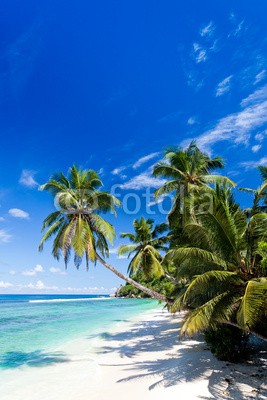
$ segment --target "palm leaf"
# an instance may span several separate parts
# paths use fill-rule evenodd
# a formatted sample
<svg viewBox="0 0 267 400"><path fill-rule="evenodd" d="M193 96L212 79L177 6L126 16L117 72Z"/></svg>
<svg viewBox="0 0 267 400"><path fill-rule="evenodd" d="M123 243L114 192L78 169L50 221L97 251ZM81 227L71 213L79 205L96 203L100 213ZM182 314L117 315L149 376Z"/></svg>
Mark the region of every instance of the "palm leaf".
<svg viewBox="0 0 267 400"><path fill-rule="evenodd" d="M181 263L188 259L192 260L197 259L202 261L203 262L211 264L220 266L222 268L226 268L227 266L226 262L222 259L218 257L213 253L209 251L194 247L180 247L182 248L172 249L168 252L168 255L172 258L174 262L179 263Z"/></svg>
<svg viewBox="0 0 267 400"><path fill-rule="evenodd" d="M118 253L121 257L122 256L126 254L128 254L130 256L132 252L136 251L138 249L138 245L121 245L121 247L120 245L118 249Z"/></svg>
<svg viewBox="0 0 267 400"><path fill-rule="evenodd" d="M246 329L252 329L260 320L260 319L267 310L267 278L263 278L251 280L247 283L246 290L241 302L241 304L237 316L237 320L240 326Z"/></svg>
<svg viewBox="0 0 267 400"><path fill-rule="evenodd" d="M195 334L208 328L215 328L217 324L230 319L234 313L234 309L233 305L238 301L239 296L235 294L234 295L231 291L227 291L218 295L199 307L188 313L184 319L182 325L180 332L180 336L186 334L191 335Z"/></svg>
<svg viewBox="0 0 267 400"><path fill-rule="evenodd" d="M184 301L186 304L195 305L195 303L204 302L225 291L231 287L235 287L236 292L239 286L243 283L237 273L226 271L212 270L204 273L196 277L189 285L187 290L184 295Z"/></svg>

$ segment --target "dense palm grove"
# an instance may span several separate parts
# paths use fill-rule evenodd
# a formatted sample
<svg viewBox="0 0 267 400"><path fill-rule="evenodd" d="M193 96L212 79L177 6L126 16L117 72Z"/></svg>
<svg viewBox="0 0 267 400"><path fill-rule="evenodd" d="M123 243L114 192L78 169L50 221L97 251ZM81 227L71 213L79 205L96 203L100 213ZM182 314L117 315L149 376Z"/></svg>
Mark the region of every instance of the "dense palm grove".
<svg viewBox="0 0 267 400"><path fill-rule="evenodd" d="M112 243L115 233L113 226L100 216L101 212L114 211L120 202L113 196L100 190L102 184L96 172L89 170L80 170L73 166L67 177L62 173L54 176L41 188L52 193L58 203L58 210L47 217L42 225L45 232L40 245L41 250L45 241L54 235L54 242L52 252L57 259L62 255L67 266L73 249L75 266L79 267L84 256L86 263L98 261L128 283L126 287L138 294L142 291L148 296L164 301L171 312L187 309L180 334L192 334L221 326L237 327L246 333L253 332L263 338L267 338L267 190L267 167L258 167L263 181L258 189L240 189L252 194L252 206L248 209L241 209L234 197L235 183L228 178L214 173L215 169L223 169L224 163L220 157L211 158L200 150L195 143L191 143L187 149L167 149L163 160L154 166L153 176L165 178L165 184L154 192L156 198L171 193L173 197L172 206L168 216L168 223L154 225L154 221L143 217L133 221L133 233L124 233L120 236L129 242L119 247L119 254L129 254L129 276L125 276L106 261L109 253L108 242Z"/></svg>

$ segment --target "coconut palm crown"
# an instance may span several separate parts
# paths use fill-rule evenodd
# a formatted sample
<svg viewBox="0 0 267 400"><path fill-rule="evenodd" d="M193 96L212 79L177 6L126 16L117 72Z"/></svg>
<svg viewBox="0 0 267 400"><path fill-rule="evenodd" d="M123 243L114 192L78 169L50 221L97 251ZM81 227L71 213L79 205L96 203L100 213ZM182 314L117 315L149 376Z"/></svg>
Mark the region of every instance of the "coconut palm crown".
<svg viewBox="0 0 267 400"><path fill-rule="evenodd" d="M131 276L140 271L143 271L146 277L157 276L157 277L162 276L164 272L161 264L162 258L160 251L167 251L166 243L168 238L159 236L168 229L168 225L166 223L162 223L153 227L154 221L151 219L146 219L142 216L140 219L136 219L133 221L133 225L135 233L122 233L121 238L128 238L132 244L119 246L119 255L128 254L129 258L133 253L134 255L129 264L128 271Z"/></svg>
<svg viewBox="0 0 267 400"><path fill-rule="evenodd" d="M207 154L201 151L193 140L190 144L187 149L175 148L166 150L164 160L158 163L154 166L153 175L157 177L162 177L168 179L163 185L155 191L155 198L174 192L174 196L173 205L169 214L169 222L172 228L178 224L184 224L186 220L186 208L185 203L188 199L193 189L197 190L203 187L207 189L209 184L221 184L234 186L234 183L229 179L220 175L211 174L216 169L220 169L224 167L224 160L220 157L210 158Z"/></svg>
<svg viewBox="0 0 267 400"><path fill-rule="evenodd" d="M43 222L42 230L46 230L40 242L39 250L41 251L45 242L51 237L55 236L52 253L57 260L62 254L67 267L71 253L72 248L74 251L74 262L77 268L80 266L83 256L85 256L87 269L89 261L95 262L96 258L96 251L99 251L103 256L107 256L109 252L107 241L113 242L115 236L115 232L113 226L99 215L99 212L110 212L115 213L115 207L120 204L119 200L110 194L99 190L102 185L102 183L97 173L92 170L80 170L75 165L70 168L68 178L61 172L53 175L49 181L40 187L40 190L45 190L51 193L54 197L56 206L58 210L48 215Z"/></svg>

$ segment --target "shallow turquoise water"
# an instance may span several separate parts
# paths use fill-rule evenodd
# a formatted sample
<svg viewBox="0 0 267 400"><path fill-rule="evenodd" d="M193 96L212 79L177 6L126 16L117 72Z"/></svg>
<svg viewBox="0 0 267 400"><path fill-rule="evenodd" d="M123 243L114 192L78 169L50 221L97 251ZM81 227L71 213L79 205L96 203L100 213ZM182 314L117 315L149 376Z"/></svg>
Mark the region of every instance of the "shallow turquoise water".
<svg viewBox="0 0 267 400"><path fill-rule="evenodd" d="M85 296L53 296L0 296L0 369L16 368L32 360L42 360L41 354L49 356L49 352L66 342L81 337L87 337L102 334L117 323L125 321L143 312L157 308L158 301L142 299L115 299Z"/></svg>

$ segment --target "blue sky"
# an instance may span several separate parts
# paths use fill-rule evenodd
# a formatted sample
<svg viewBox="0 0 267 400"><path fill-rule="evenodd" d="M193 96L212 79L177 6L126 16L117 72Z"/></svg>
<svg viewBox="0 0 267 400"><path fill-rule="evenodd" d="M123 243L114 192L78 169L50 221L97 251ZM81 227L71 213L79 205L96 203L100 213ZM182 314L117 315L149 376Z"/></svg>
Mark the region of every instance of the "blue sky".
<svg viewBox="0 0 267 400"><path fill-rule="evenodd" d="M81 0L75 3L68 0L30 0L26 1L2 0L0 7L0 119L1 134L0 191L0 293L106 293L122 282L100 265L92 266L88 273L82 268L78 272L71 264L65 273L63 261L58 262L50 256L51 246L47 245L41 255L37 250L41 235L41 224L46 215L54 210L53 201L48 194L38 191L38 186L46 181L57 170L67 171L73 163L99 171L106 189L115 188L116 192L133 211L136 196L142 200L138 216L146 212L144 194L149 187L150 194L162 181L151 178L151 168L162 156L164 149L170 145L184 146L195 138L200 147L212 155L222 154L226 161L225 172L242 187L257 187L260 181L255 166L267 164L266 144L267 126L267 43L266 20L267 5L265 1L226 1L222 2L189 0L185 2L148 0L144 1L103 0L96 2ZM136 216L119 210L117 218L106 216L115 226L118 237L109 260L123 271L127 270L127 259L118 259L115 250L120 243L119 232L131 230L131 221ZM250 199L246 195L238 193L238 200L246 206ZM154 216L157 221L164 220L165 216L157 211ZM158 210L159 205L151 205L152 212Z"/></svg>

